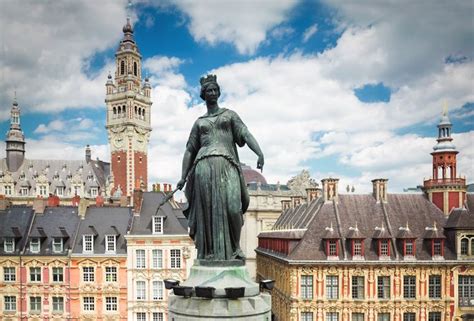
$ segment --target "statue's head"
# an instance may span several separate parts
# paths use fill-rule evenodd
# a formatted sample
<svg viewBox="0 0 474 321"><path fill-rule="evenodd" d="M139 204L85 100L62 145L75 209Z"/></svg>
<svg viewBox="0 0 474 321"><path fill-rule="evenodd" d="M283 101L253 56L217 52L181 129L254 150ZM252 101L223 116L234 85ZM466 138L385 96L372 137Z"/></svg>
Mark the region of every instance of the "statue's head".
<svg viewBox="0 0 474 321"><path fill-rule="evenodd" d="M203 100L206 100L205 95L206 89L207 89L211 86L213 86L217 88L218 94L217 99L220 95L220 88L217 82L216 75L212 75L210 74L205 77L201 77L200 80L201 87L200 96Z"/></svg>

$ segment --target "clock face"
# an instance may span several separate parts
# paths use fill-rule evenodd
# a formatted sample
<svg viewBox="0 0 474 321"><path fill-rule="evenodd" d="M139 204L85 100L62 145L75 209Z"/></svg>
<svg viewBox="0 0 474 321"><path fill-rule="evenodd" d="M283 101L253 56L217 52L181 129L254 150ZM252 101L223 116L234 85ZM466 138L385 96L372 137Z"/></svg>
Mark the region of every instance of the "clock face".
<svg viewBox="0 0 474 321"><path fill-rule="evenodd" d="M123 145L123 137L120 135L116 136L113 140L113 143L116 148L121 148Z"/></svg>

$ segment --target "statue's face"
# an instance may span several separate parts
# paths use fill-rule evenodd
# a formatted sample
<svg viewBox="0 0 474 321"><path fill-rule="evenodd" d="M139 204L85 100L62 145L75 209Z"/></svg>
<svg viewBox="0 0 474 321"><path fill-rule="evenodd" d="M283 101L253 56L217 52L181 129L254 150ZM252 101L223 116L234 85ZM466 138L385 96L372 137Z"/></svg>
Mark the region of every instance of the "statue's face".
<svg viewBox="0 0 474 321"><path fill-rule="evenodd" d="M219 89L217 85L215 84L209 84L206 88L204 92L204 97L206 102L216 102L219 96Z"/></svg>

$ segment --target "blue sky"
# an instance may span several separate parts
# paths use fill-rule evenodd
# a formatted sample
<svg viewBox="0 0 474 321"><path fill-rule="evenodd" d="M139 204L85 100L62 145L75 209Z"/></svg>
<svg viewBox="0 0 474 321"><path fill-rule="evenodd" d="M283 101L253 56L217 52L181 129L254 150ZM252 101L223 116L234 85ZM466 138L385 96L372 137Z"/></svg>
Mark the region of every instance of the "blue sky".
<svg viewBox="0 0 474 321"><path fill-rule="evenodd" d="M152 133L149 152L150 182L176 182L179 176L181 158L189 131L194 119L205 111L198 94L199 77L209 72L216 73L222 89L221 105L237 111L257 138L266 156L264 174L270 182L285 182L303 169L309 169L316 180L329 176L341 178L341 186L354 185L359 192L370 191L370 180L377 177L389 178L390 190L397 191L420 184L430 173L430 153L435 142L436 126L444 103L448 104L455 134L454 141L460 152L458 169L471 181L474 176L474 99L473 72L474 32L472 3L461 1L416 1L385 2L366 0L353 4L343 0L305 1L289 0L263 1L134 1L127 11L127 1L65 1L61 4L30 1L22 3L6 0L0 14L0 104L0 125L3 132L8 130L8 115L15 90L22 110L22 127L27 138L27 158L83 158L85 144L92 144L93 157L109 160L105 122L105 84L107 73L114 70L113 59L127 15L131 16L134 26L134 34L143 58L144 74L149 74L153 87ZM253 167L257 158L244 147L241 151L241 159Z"/></svg>

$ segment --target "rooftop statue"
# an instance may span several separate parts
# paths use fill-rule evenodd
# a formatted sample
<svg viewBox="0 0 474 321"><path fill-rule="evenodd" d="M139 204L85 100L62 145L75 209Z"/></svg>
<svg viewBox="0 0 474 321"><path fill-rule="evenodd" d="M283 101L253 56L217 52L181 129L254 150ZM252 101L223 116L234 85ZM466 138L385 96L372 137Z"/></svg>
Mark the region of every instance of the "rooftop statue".
<svg viewBox="0 0 474 321"><path fill-rule="evenodd" d="M190 234L196 245L198 259L211 261L230 260L246 260L239 244L243 219L242 215L246 212L249 204L249 196L242 172L236 146L243 147L246 143L258 157L257 168L263 170L264 157L258 143L237 114L233 111L219 106L218 101L220 94L220 88L214 75L209 75L200 79L201 87L201 98L206 101L207 113L197 119L192 127L183 158L181 179L177 185L177 189L182 189L186 183L185 194L190 206L185 212L190 230Z"/></svg>

